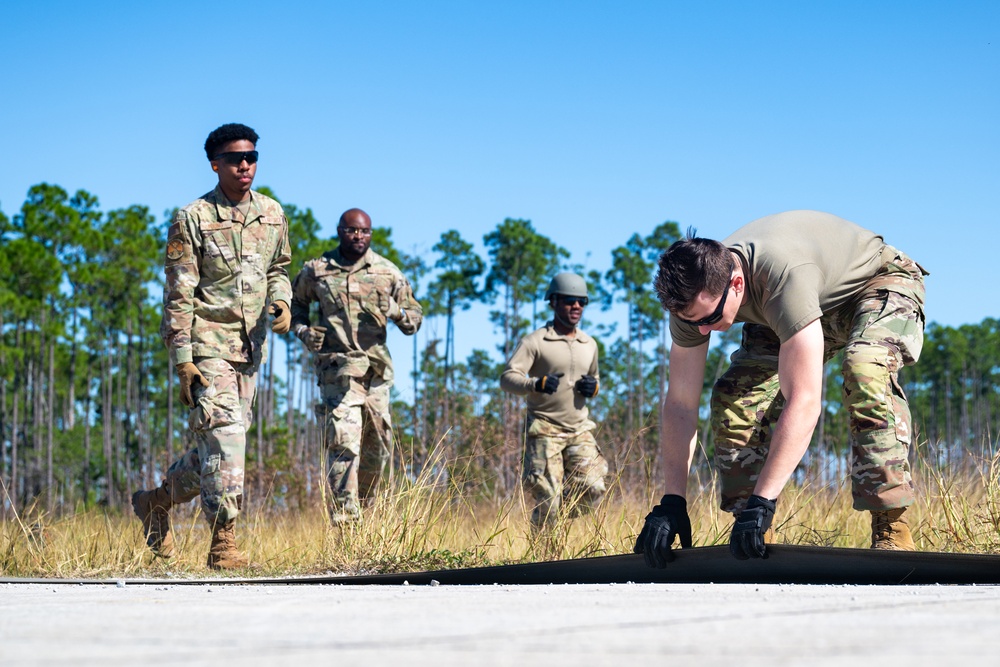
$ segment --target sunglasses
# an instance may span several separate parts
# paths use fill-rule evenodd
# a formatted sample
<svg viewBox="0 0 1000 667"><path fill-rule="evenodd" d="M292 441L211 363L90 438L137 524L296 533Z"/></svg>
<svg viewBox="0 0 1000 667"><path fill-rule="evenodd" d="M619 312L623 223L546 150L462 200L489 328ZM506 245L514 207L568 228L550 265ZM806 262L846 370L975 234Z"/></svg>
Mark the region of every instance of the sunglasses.
<svg viewBox="0 0 1000 667"><path fill-rule="evenodd" d="M341 231L340 232L348 236L355 236L370 237L373 231L369 228L365 228L345 227L341 226L337 228Z"/></svg>
<svg viewBox="0 0 1000 667"><path fill-rule="evenodd" d="M214 160L223 162L229 165L238 166L244 161L250 164L255 164L258 160L258 151L254 151L236 152L229 152L221 153L215 156Z"/></svg>
<svg viewBox="0 0 1000 667"><path fill-rule="evenodd" d="M572 306L578 304L582 307L588 306L589 300L587 297L564 296L560 296L558 301L562 304Z"/></svg>
<svg viewBox="0 0 1000 667"><path fill-rule="evenodd" d="M676 314L675 317L682 322L696 327L712 325L721 320L723 316L723 312L731 286L731 278L730 283L726 286L719 303L713 313L702 319L693 321L685 319ZM735 263L732 269L735 270Z"/></svg>

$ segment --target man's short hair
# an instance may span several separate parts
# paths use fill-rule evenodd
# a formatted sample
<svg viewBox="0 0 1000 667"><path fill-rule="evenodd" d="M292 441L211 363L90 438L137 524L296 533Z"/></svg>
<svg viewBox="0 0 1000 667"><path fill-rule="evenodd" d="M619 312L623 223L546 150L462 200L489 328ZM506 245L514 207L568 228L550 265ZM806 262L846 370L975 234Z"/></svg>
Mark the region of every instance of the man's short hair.
<svg viewBox="0 0 1000 667"><path fill-rule="evenodd" d="M662 307L673 314L685 311L702 291L707 290L711 296L721 295L732 275L733 263L730 251L719 241L696 237L696 230L689 228L686 237L673 243L660 257L658 270L654 280L654 287Z"/></svg>
<svg viewBox="0 0 1000 667"><path fill-rule="evenodd" d="M206 140L204 148L207 156L210 161L214 159L218 153L219 148L230 142L242 140L247 140L256 145L259 138L256 132L251 128L245 125L238 123L229 123L221 126L211 132Z"/></svg>

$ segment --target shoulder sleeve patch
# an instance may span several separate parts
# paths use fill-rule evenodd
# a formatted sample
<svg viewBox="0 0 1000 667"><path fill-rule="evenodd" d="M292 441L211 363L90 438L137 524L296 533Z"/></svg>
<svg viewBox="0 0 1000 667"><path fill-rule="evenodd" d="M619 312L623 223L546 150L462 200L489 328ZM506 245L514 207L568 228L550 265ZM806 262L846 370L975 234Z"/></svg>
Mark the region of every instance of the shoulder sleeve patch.
<svg viewBox="0 0 1000 667"><path fill-rule="evenodd" d="M176 261L182 257L184 253L184 244L182 238L174 238L170 240L169 239L166 250L166 256L168 260Z"/></svg>

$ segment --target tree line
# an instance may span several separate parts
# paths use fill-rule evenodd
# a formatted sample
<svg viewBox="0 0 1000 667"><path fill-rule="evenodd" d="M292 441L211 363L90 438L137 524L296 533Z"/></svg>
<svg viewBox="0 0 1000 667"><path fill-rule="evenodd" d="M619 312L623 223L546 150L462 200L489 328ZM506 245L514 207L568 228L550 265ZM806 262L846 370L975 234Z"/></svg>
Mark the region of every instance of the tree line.
<svg viewBox="0 0 1000 667"><path fill-rule="evenodd" d="M33 185L18 213L0 218L0 511L64 512L99 505L120 511L135 488L154 486L167 465L187 447L186 412L177 402L175 379L159 335L164 234L173 210L158 218L142 205L102 212L97 197L83 190L71 195L56 184ZM601 393L590 402L602 448L621 483L651 494L658 488L657 415L669 377L667 319L650 287L658 255L680 236L678 222L662 222L647 235L635 233L611 250L608 270L583 269L558 242L538 232L529 220L507 218L482 237L485 258L456 230L445 231L432 247L433 256L406 253L395 245L390 228L375 227L371 247L397 264L412 283L428 318L441 318L443 338L414 337L412 350L392 350L413 355L413 401L394 400L395 440L392 473L413 476L432 465L436 476L459 479L468 492L487 498L502 498L518 486L523 430L523 403L498 389L498 375L520 337L546 320L549 310L542 297L551 276L560 270L575 270L587 279L592 299L587 314L623 305L625 319L609 324L583 322L600 347ZM953 327L928 323L922 360L899 374L914 415L916 440L934 466L973 466L995 456L1000 426L1000 319ZM292 509L314 501L320 489L321 439L312 413L317 394L311 359L293 335L272 336L270 359L260 371L254 428L248 437L248 501ZM815 467L830 481L844 478L849 449L847 417L840 405L840 376L836 359L827 366L823 409L806 465ZM284 202L292 251L291 278L306 261L336 246L337 237L323 238L313 210ZM489 320L499 335L496 349L476 349L464 359L456 358L456 336L481 333L457 331L457 315L476 303L489 304ZM728 368L728 356L739 342L738 326L714 340L703 390L705 410L712 382ZM703 419L696 469L706 471L713 449L707 419ZM274 361L280 353L287 362L279 373Z"/></svg>

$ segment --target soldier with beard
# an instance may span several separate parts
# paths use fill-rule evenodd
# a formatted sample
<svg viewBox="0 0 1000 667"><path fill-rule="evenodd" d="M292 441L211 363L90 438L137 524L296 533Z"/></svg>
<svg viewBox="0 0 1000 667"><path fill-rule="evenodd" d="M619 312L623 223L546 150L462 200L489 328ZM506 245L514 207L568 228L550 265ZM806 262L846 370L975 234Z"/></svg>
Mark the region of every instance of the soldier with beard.
<svg viewBox="0 0 1000 667"><path fill-rule="evenodd" d="M372 230L370 216L356 207L343 213L338 224L338 247L306 263L292 283L292 328L308 351L314 352L322 402L315 408L325 434L328 474L333 500L333 524L360 518L361 501L373 496L388 458L391 444L390 390L394 379L392 362L386 342L388 321L392 321L405 335L414 335L422 323L422 309L405 277L393 263L370 249ZM319 303L319 318L313 326L309 311L313 302Z"/></svg>

